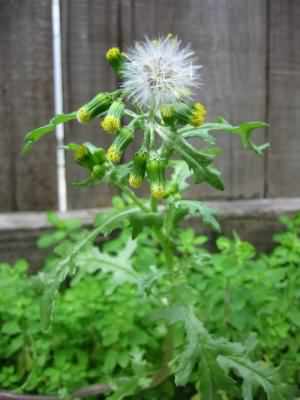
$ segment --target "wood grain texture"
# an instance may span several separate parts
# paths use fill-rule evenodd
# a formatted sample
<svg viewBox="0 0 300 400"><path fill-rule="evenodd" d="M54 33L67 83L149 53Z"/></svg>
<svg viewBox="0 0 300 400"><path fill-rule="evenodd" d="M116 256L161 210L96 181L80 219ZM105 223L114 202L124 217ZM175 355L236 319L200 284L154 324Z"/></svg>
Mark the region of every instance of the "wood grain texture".
<svg viewBox="0 0 300 400"><path fill-rule="evenodd" d="M24 136L26 132L47 122L53 113L52 43L51 10L51 2L47 0L0 0L0 150L1 171L0 176L0 211L9 210L39 210L56 207L56 177L55 138L48 138L35 146L31 155L25 157L21 156L21 149Z"/></svg>
<svg viewBox="0 0 300 400"><path fill-rule="evenodd" d="M204 84L198 92L198 96L208 107L210 120L220 115L235 123L245 120L264 120L266 111L265 107L266 93L265 77L266 59L266 0L187 0L183 1L165 0L122 0L121 24L122 30L122 43L124 48L132 44L133 40L141 40L147 35L151 37L171 33L176 34L185 42L191 42L192 46L199 58L199 62L203 65L203 78ZM209 197L242 198L262 197L264 186L264 161L246 151L242 150L237 139L225 135L219 138L220 145L224 148L224 154L217 164L223 172L226 188L225 192L218 192L207 187L203 186L193 189L192 197ZM265 132L259 132L259 142L264 140Z"/></svg>
<svg viewBox="0 0 300 400"><path fill-rule="evenodd" d="M210 201L206 203L209 207L216 209L218 217L222 227L222 233L231 236L233 231L237 232L240 237L244 240L248 240L256 246L258 250L268 250L272 248L272 234L283 229L283 226L279 224L278 219L280 215L285 215L292 216L300 212L300 198L289 199L287 198L280 198L276 199L266 199L235 201ZM36 241L41 234L50 230L51 228L48 222L46 213L42 212L21 212L17 213L4 213L0 214L0 260L3 262L16 262L19 257L28 259L34 271L41 266L42 262L46 255L45 251L38 250L36 246ZM90 209L88 210L73 210L66 213L60 213L59 216L65 219L74 218L79 219L84 226L91 227L96 215L104 209ZM188 221L190 227L194 227L196 231L203 230L198 218ZM205 228L205 232L210 238L212 247L214 243L217 233Z"/></svg>
<svg viewBox="0 0 300 400"><path fill-rule="evenodd" d="M119 9L117 0L65 0L61 2L62 8L63 59L65 111L77 110L79 106L87 101L100 91L111 90L116 87L116 81L114 75L105 59L105 53L108 48L118 45L119 37ZM85 178L85 172L67 156L68 203L70 208L96 207L110 205L112 190L102 185L94 188L81 189L72 186L71 182ZM75 142L80 143L88 141L105 147L109 146L112 140L111 136L100 131L98 120L84 126L74 122L66 127L66 142Z"/></svg>
<svg viewBox="0 0 300 400"><path fill-rule="evenodd" d="M178 35L185 42L191 42L203 67L203 85L197 95L209 108L209 120L221 115L233 122L244 120L264 120L267 114L271 127L268 133L258 132L259 141L263 141L263 136L269 135L271 147L265 161L241 149L237 138L224 135L218 141L225 151L218 164L224 175L226 191L222 193L203 186L192 190L190 197L223 198L243 198L262 197L264 193L270 196L300 196L299 174L300 170L299 156L300 144L297 132L300 116L300 53L299 49L300 31L300 3L296 0L102 0L62 0L63 59L65 111L74 110L100 90L113 89L116 83L115 77L103 58L107 47L118 45L125 49L136 40L171 32ZM53 113L51 0L0 0L0 211L27 210L39 210L56 207L56 164L54 136L46 138L34 147L31 155L22 158L20 151L25 132L46 122ZM68 158L67 168L69 207L74 208L109 206L112 190L103 186L93 189L76 189L69 183L84 177L84 172ZM112 138L100 131L96 122L86 127L73 123L66 127L66 140L75 142L91 141L108 147Z"/></svg>
<svg viewBox="0 0 300 400"><path fill-rule="evenodd" d="M270 97L269 103L270 139L271 147L268 160L268 196L272 197L283 196L300 196L300 183L299 179L300 173L300 139L299 134L300 116L300 3L296 0L271 0L270 5Z"/></svg>

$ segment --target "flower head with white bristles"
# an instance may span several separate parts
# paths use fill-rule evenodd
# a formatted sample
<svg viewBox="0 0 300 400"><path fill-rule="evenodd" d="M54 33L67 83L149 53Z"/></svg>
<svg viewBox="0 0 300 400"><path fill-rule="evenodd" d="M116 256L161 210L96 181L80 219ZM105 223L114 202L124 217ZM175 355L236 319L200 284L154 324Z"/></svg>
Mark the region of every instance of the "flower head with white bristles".
<svg viewBox="0 0 300 400"><path fill-rule="evenodd" d="M192 98L193 90L199 86L199 71L202 67L193 63L195 62L194 53L190 46L182 46L181 41L169 34L166 38L160 38L153 40L146 38L144 42L137 42L133 48L129 49L122 67L122 76L123 80L122 87L127 95L129 100L147 109L155 109L164 104L170 104Z"/></svg>

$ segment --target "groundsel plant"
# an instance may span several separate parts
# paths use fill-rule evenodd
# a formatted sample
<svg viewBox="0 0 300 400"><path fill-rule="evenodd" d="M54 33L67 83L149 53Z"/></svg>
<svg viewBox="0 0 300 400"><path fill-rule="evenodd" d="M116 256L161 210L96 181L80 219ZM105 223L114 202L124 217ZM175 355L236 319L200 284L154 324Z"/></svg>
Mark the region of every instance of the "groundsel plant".
<svg viewBox="0 0 300 400"><path fill-rule="evenodd" d="M120 285L127 281L138 287L138 293L155 306L158 312L148 318L160 320L167 327L164 347L159 367L154 371L149 366L146 354L140 355L139 366L131 376L125 376L110 380L111 391L108 395L111 400L123 399L128 396L143 397L147 391L159 386L171 377L177 385L190 385L193 389L194 399L212 400L217 399L286 399L285 386L277 379L278 371L266 362L251 361L251 353L255 346L253 337L245 345L230 342L223 338L216 338L205 329L193 305L198 294L187 284L186 271L191 267L181 254L178 239L178 227L181 221L190 217L199 217L214 229L220 228L212 210L199 201L184 199L182 194L192 184L207 184L219 191L224 189L221 173L213 164L221 149L216 144L215 134L226 132L240 137L243 147L260 155L268 145L256 145L252 139L253 130L267 126L262 122L244 122L234 126L221 117L212 122L206 122L206 107L194 97L201 92L200 81L200 67L191 48L183 45L177 37L170 35L164 38L150 39L137 43L125 53L115 46L107 51L105 58L119 78L120 86L111 92L100 92L74 112L54 116L47 125L29 132L25 138L24 152L28 151L33 143L52 131L56 125L74 120L83 125L97 119L99 126L99 143L70 143L65 145L65 149L73 154L75 162L86 171L86 180L74 183L79 186L99 185L103 181L118 189L123 202L121 206L98 216L94 230L72 246L63 260L49 272L39 274L44 293L41 307L43 323L46 329L55 314L54 304L61 285L68 277L80 272L80 256L99 235L107 235L126 224L131 228L133 240L146 233L157 241L157 248L161 253L161 265L155 265L150 271L136 270L120 261L109 263L98 254L88 254L92 270L111 274L115 279L115 284ZM124 162L124 156L137 136L141 145L129 161ZM111 134L111 144L107 150L99 146L101 135ZM137 190L144 183L142 194L149 188L149 196L139 197Z"/></svg>

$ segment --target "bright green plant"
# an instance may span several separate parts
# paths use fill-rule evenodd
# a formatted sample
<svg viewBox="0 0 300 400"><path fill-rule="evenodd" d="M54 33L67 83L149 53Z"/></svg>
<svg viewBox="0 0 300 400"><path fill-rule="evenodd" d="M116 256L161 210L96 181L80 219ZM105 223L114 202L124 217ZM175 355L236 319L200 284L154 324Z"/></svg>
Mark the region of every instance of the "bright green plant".
<svg viewBox="0 0 300 400"><path fill-rule="evenodd" d="M65 395L80 387L85 386L99 379L110 383L112 374L116 381L124 379L122 373L125 369L128 375L133 374L143 376L145 368L159 368L161 342L166 332L166 326L158 321L151 321L144 318L151 312L151 305L146 298L139 299L136 287L126 282L122 285L116 285L114 280L107 274L91 274L89 261L81 254L78 263L83 263L84 276L77 275L70 283L70 285L57 300L55 318L49 330L45 333L40 323L39 303L40 297L39 280L26 274L28 265L21 260L14 266L0 264L1 287L0 314L1 329L0 344L0 389L11 389L44 394L51 393ZM78 230L78 225L72 221L63 222L51 215L51 221L56 223L56 231L52 234L45 234L39 241L39 245L44 248L56 243L53 254L47 259L45 270L51 269L71 243L87 232L83 230ZM134 252L143 254L143 245L136 251L137 242L125 240L122 234L118 241L112 242L106 252L105 245L102 252L107 261L125 257L122 262L126 264L126 258ZM92 245L89 252L99 252L98 248ZM118 256L113 256L117 250Z"/></svg>
<svg viewBox="0 0 300 400"><path fill-rule="evenodd" d="M27 264L21 260L14 266L0 264L1 291L0 304L0 388L45 394L50 393L65 395L81 387L97 382L105 382L112 386L127 382L131 391L138 379L143 379L146 371L158 371L154 386L138 394L132 398L158 400L162 398L188 400L200 383L199 378L204 372L200 363L195 366L193 383L179 393L168 370L160 367L169 342L169 337L166 322L146 317L157 312L157 301L149 296L141 296L136 283L116 284L116 275L101 272L113 264L120 267L131 265L134 270L153 271L155 267L164 272L165 261L149 229L132 242L129 224L113 239L106 240L99 245L91 244L84 254L80 253L74 257L74 263L80 265L80 270L61 291L56 303L55 316L48 331L44 331L40 323L39 302L42 294L38 277L26 275ZM283 218L289 229L275 236L277 243L271 255L256 254L252 246L236 237L232 240L225 238L218 238L218 250L211 255L203 246L207 239L203 236L197 236L191 229L178 231L177 246L179 263L184 256L185 276L195 295L194 310L212 334L231 340L244 342L253 355L263 360L264 365L281 365L281 379L299 387L299 335L300 331L298 307L300 278L297 270L300 262L299 216L292 220ZM75 243L91 231L81 228L77 220L63 221L49 213L49 220L55 228L53 232L43 234L38 243L41 248L53 247L53 251L46 261L42 272L51 271ZM151 285L152 293L159 293L169 285L168 276L162 274ZM241 399L241 395L233 396L234 386L230 385L219 393L225 398ZM183 332L178 327L174 333L177 346L182 346ZM97 265L90 262L92 253L102 257L106 262ZM115 207L125 207L122 199L114 199ZM212 365L210 352L207 356L208 368ZM255 398L264 399L263 393L257 392ZM212 381L221 377L217 375L211 377Z"/></svg>
<svg viewBox="0 0 300 400"><path fill-rule="evenodd" d="M46 329L58 313L54 306L59 300L59 291L68 280L88 274L110 274L115 288L135 285L136 302L151 305L151 312L143 317L150 323L161 323L168 327L164 345L160 348L159 366L148 361L149 353L132 357L140 363L122 375L114 375L110 384L112 391L108 396L110 400L116 400L131 396L141 397L145 392L161 385L172 377L177 386L192 385L198 394L196 398L211 399L241 398L250 400L262 390L269 399L286 399L285 386L277 377L277 372L269 365L251 360L252 343L243 345L212 335L202 323L196 308L198 293L188 279L190 265L184 255L191 252L186 239L177 226L186 218L197 216L217 230L218 226L213 211L201 202L182 199L183 192L191 185L190 178L196 184L206 183L216 189L224 190L221 174L212 164L221 151L216 144L214 133L228 132L239 136L244 147L260 155L268 145L256 146L252 140L252 134L256 128L266 127L263 122L245 122L235 126L221 118L211 123L205 123L206 109L201 103L192 101L192 94L199 81L199 66L193 64L193 53L188 47L183 47L176 37L169 36L155 40L147 40L124 53L115 48L108 50L106 57L121 80L120 88L110 93L99 93L94 98L74 112L56 116L45 126L28 133L25 138L25 152L36 141L53 130L57 124L76 119L83 124L98 118L104 131L112 135L112 144L106 151L95 144L86 143L65 145L66 149L74 154L75 161L87 171L87 178L78 185L93 185L103 181L120 190L122 201L120 207L98 217L95 229L70 242L59 255L59 261L40 275L40 282L44 289L41 308L43 324ZM107 235L125 224L129 226L132 236L120 254L109 255L91 245L96 238ZM133 264L134 240L147 233L155 245L157 256L151 265ZM123 154L138 135L141 147L130 162L123 162ZM143 180L148 182L151 194L145 198L139 197L134 190L142 184ZM108 341L115 334L109 330L105 333ZM104 293L109 300L110 293L109 288ZM197 145L191 142L191 137L197 141ZM132 339L128 332L127 341ZM210 300L206 293L208 305Z"/></svg>
<svg viewBox="0 0 300 400"><path fill-rule="evenodd" d="M241 241L237 236L232 240L222 237L218 239L217 244L219 251L212 255L205 252L205 258L200 262L195 258L191 264L190 282L198 294L197 309L204 323L214 334L226 336L228 339L236 341L245 340L248 334L256 335L257 345L254 350L255 355L267 363L271 362L281 367L281 373L282 379L299 388L299 348L300 344L299 303L299 290L300 240L299 236L300 228L299 215L292 219L283 216L281 220L289 229L274 236L276 246L270 255L256 254L255 249L249 243ZM211 300L206 303L201 300L205 296ZM190 249L195 255L195 250Z"/></svg>

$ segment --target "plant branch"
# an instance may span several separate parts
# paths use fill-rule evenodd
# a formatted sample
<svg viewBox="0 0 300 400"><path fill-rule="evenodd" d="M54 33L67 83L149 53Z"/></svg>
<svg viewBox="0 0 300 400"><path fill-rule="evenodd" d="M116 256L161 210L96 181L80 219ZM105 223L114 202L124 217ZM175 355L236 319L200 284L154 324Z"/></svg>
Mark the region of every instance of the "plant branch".
<svg viewBox="0 0 300 400"><path fill-rule="evenodd" d="M120 183L118 183L114 182L114 185L122 192L128 195L128 196L142 211L147 212L151 212L150 208L147 207L135 194L135 193L126 186Z"/></svg>

